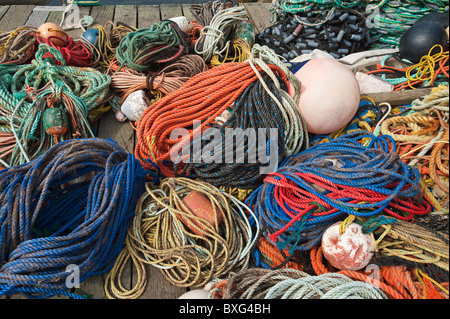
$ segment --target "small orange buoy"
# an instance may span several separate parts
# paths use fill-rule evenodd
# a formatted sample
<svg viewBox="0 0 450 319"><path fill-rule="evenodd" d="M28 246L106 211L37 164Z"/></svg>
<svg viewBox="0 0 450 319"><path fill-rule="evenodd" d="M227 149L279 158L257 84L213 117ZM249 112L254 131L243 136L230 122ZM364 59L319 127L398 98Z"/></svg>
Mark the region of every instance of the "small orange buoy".
<svg viewBox="0 0 450 319"><path fill-rule="evenodd" d="M58 25L54 23L47 22L39 26L37 30L37 36L47 40L56 46L63 47L67 45L68 41L68 34Z"/></svg>
<svg viewBox="0 0 450 319"><path fill-rule="evenodd" d="M216 217L217 219L217 225L221 224L223 220L223 213L219 207L216 207L216 213L215 215L213 205L209 199L199 192L194 190L184 197L182 201L191 213L198 217L203 218L213 226L216 224ZM189 219L185 217L178 213L177 216L183 224L187 226L192 232L200 236L204 236L206 234L205 231L201 231L202 227L201 222L194 219ZM199 228L201 229L197 229L196 226Z"/></svg>

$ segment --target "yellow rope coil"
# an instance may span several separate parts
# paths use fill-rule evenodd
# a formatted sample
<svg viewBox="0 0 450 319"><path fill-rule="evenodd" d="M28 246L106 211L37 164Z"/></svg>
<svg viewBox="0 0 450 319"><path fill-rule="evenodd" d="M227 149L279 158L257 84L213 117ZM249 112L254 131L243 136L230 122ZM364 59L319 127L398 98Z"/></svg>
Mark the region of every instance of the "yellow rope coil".
<svg viewBox="0 0 450 319"><path fill-rule="evenodd" d="M144 292L148 282L146 271L146 264L159 268L168 281L173 285L181 287L202 287L211 280L227 274L231 271L239 270L248 266L250 255L250 251L256 243L256 236L252 232L247 216L251 215L257 220L252 211L241 202L231 195L207 183L184 178L167 178L156 188L147 183L146 191L137 204L135 218L128 231L125 241L125 246L105 282L105 290L108 298L137 298ZM214 224L193 214L184 204L183 198L192 191L197 191L207 198L214 208L216 218ZM121 278L123 274L125 265L130 259L138 272L138 277L133 287L129 290L121 284ZM221 224L217 224L217 213L220 209L223 215L223 220ZM185 225L187 219L189 225L202 232L198 234Z"/></svg>

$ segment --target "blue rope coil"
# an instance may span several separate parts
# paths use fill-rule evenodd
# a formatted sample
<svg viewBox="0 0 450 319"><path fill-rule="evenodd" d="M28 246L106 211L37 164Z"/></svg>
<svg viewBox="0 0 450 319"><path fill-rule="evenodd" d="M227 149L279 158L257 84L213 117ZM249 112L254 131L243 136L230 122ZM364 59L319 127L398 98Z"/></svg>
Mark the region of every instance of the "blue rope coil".
<svg viewBox="0 0 450 319"><path fill-rule="evenodd" d="M263 228L263 235L280 249L288 249L291 255L295 250L304 251L309 250L319 243L323 233L331 224L348 216L370 217L382 214L389 214L397 218L409 220L417 214L427 214L431 208L423 199L419 184L420 174L415 168L403 163L395 152L386 152L387 141L384 136L375 137L372 133L359 131L341 136L328 142L315 145L306 150L285 159L277 171L268 175L264 180L264 184L250 194L245 203L253 210ZM362 145L362 139L371 139L367 146Z"/></svg>
<svg viewBox="0 0 450 319"><path fill-rule="evenodd" d="M55 295L63 295L78 299L84 297L69 291L67 281L72 279L75 272L67 266L77 267L80 283L92 276L108 272L122 248L127 229L132 219L137 201L144 191L146 178L151 172L145 171L135 157L125 151L113 140L107 139L88 138L68 140L55 145L38 158L28 163L0 171L0 275L0 295L9 295L21 293L28 298L48 298Z"/></svg>

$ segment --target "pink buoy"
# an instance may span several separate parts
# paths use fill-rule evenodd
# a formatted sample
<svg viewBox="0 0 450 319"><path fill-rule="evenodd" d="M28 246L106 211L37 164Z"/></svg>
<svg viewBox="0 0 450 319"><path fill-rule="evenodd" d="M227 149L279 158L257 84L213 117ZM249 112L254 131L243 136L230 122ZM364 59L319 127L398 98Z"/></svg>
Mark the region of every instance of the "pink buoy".
<svg viewBox="0 0 450 319"><path fill-rule="evenodd" d="M328 260L333 267L342 270L359 270L367 266L371 259L375 248L370 235L362 233L362 227L356 223L352 223L347 226L343 234L340 234L339 226L342 223L340 222L334 224L325 231L322 238L322 244L321 244L324 257Z"/></svg>
<svg viewBox="0 0 450 319"><path fill-rule="evenodd" d="M342 63L333 59L325 58L312 58L294 74L301 81L299 108L305 121L308 132L315 134L329 134L344 127L355 115L359 105L360 99L360 90L358 82L352 71ZM288 92L293 97L294 89L291 83Z"/></svg>

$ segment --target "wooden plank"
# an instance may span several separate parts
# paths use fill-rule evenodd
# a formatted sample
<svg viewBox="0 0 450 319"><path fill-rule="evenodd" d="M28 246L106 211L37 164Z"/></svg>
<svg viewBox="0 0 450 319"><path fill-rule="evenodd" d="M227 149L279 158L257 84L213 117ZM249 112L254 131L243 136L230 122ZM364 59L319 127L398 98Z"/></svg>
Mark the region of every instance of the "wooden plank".
<svg viewBox="0 0 450 319"><path fill-rule="evenodd" d="M163 20L180 16L184 15L183 14L182 10L181 5L177 4L162 4L160 5L161 15L161 20Z"/></svg>
<svg viewBox="0 0 450 319"><path fill-rule="evenodd" d="M272 4L269 3L245 3L244 5L250 18L253 22L255 27L255 33L258 34L271 25L270 20L272 15L269 10Z"/></svg>
<svg viewBox="0 0 450 319"><path fill-rule="evenodd" d="M183 16L185 16L188 22L190 22L196 20L190 9L193 6L189 4L182 4L182 8Z"/></svg>
<svg viewBox="0 0 450 319"><path fill-rule="evenodd" d="M432 88L419 88L419 89L399 91L386 92L376 93L368 93L361 95L363 96L371 98L376 104L384 102L388 102L392 106L404 105L409 104L414 100L418 98L422 97L431 93Z"/></svg>
<svg viewBox="0 0 450 319"><path fill-rule="evenodd" d="M161 19L159 7L158 5L140 5L137 11L138 17L137 22L138 20L138 28L147 28L151 27L154 23L159 22Z"/></svg>
<svg viewBox="0 0 450 319"><path fill-rule="evenodd" d="M24 26L34 7L33 5L12 5L4 15L0 22L0 30L5 31L11 31L23 26Z"/></svg>
<svg viewBox="0 0 450 319"><path fill-rule="evenodd" d="M28 19L25 24L27 26L35 27L39 27L41 24L45 23L49 15L50 11L33 11L30 15Z"/></svg>
<svg viewBox="0 0 450 319"><path fill-rule="evenodd" d="M10 7L9 5L2 5L4 6L0 6L0 20L2 19ZM0 29L0 31L4 31L2 30ZM9 31L8 29L7 31Z"/></svg>
<svg viewBox="0 0 450 319"><path fill-rule="evenodd" d="M137 27L137 9L135 5L116 5L115 10L114 21L115 23L120 22L126 23L127 24L133 27Z"/></svg>

